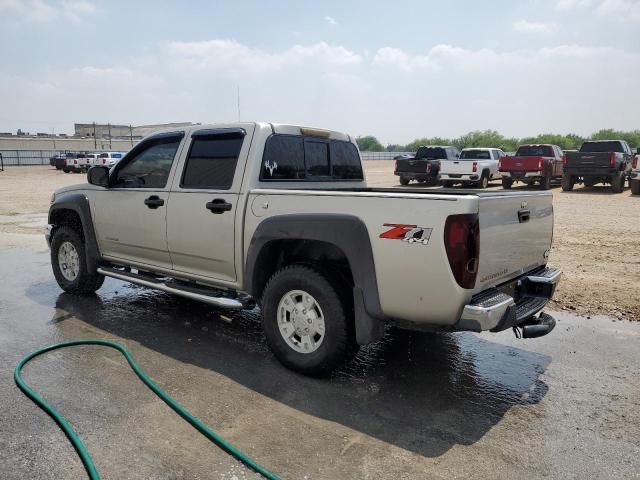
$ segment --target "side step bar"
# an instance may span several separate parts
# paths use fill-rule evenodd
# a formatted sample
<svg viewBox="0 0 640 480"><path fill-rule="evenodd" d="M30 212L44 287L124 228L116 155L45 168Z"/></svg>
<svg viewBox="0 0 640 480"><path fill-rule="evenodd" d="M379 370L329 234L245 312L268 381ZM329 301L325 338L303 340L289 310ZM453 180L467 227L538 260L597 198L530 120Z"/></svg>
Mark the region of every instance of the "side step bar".
<svg viewBox="0 0 640 480"><path fill-rule="evenodd" d="M247 308L247 305L238 299L216 296L208 293L195 291L201 289L194 289L186 286L183 288L177 284L169 285L164 280L142 275L106 267L98 267L97 272L105 276L110 277L142 286L158 290L199 301L218 307L226 309L238 310Z"/></svg>

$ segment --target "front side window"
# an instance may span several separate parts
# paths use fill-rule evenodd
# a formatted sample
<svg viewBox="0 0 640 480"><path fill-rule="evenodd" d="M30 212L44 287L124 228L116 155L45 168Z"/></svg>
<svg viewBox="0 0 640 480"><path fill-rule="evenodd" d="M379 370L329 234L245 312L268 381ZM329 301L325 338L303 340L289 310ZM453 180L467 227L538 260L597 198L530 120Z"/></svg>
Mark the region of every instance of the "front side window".
<svg viewBox="0 0 640 480"><path fill-rule="evenodd" d="M238 159L244 139L244 133L234 133L224 134L198 136L193 139L187 159L181 184L181 188L201 188L227 190L231 188L235 173Z"/></svg>
<svg viewBox="0 0 640 480"><path fill-rule="evenodd" d="M142 146L141 150L134 153L134 156L115 172L115 177L112 184L114 187L129 188L165 188L176 153L181 141L181 137L170 137L159 140L150 141L148 145Z"/></svg>

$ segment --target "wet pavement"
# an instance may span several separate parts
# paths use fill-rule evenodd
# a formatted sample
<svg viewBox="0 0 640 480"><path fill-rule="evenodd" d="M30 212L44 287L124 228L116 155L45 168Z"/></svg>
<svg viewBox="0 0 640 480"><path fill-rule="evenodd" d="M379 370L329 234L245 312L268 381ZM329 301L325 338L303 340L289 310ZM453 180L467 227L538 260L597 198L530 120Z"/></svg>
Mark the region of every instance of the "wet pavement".
<svg viewBox="0 0 640 480"><path fill-rule="evenodd" d="M86 478L83 467L58 427L13 385L13 368L24 354L50 343L79 338L111 338L123 343L157 383L198 417L264 466L290 479L533 478L640 478L640 324L558 314L558 328L545 338L530 340L516 340L511 332L496 334L424 334L390 329L383 340L362 350L354 362L327 380L310 379L286 370L270 354L260 328L258 311L232 315L198 303L108 279L96 296L78 297L60 292L50 272L48 253L6 248L0 254L0 473L2 479ZM104 479L237 479L257 477L207 441L154 396L130 371L118 352L98 347L80 347L43 356L25 368L25 379L69 419L86 444Z"/></svg>

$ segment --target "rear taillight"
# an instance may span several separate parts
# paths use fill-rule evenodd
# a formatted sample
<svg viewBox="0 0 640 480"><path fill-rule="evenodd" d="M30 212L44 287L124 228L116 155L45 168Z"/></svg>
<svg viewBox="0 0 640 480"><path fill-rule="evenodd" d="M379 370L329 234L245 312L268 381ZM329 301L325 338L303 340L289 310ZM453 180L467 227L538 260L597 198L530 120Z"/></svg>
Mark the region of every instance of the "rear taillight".
<svg viewBox="0 0 640 480"><path fill-rule="evenodd" d="M77 160L74 160L74 164L78 165L76 164L78 163Z"/></svg>
<svg viewBox="0 0 640 480"><path fill-rule="evenodd" d="M567 154L565 151L563 154L563 160L562 158L563 164L563 166L566 167L567 165Z"/></svg>
<svg viewBox="0 0 640 480"><path fill-rule="evenodd" d="M616 161L616 155L613 151L612 153L611 151L609 161L610 159L610 165L611 167L615 167Z"/></svg>
<svg viewBox="0 0 640 480"><path fill-rule="evenodd" d="M538 170L542 170L543 166L543 161L541 160L539 160L538 165Z"/></svg>
<svg viewBox="0 0 640 480"><path fill-rule="evenodd" d="M472 168L472 172L477 172L477 162L473 162Z"/></svg>
<svg viewBox="0 0 640 480"><path fill-rule="evenodd" d="M478 267L478 262L480 242L478 214L458 214L447 217L444 232L444 242L447 255L451 270L459 286L466 289L473 289L475 285Z"/></svg>
<svg viewBox="0 0 640 480"><path fill-rule="evenodd" d="M395 162L395 169L397 172L398 168L398 163L399 163L397 159Z"/></svg>
<svg viewBox="0 0 640 480"><path fill-rule="evenodd" d="M638 156L635 156L632 161L632 167L633 169L637 169L638 165Z"/></svg>
<svg viewBox="0 0 640 480"><path fill-rule="evenodd" d="M502 164L502 160L499 160L498 165L498 169L501 170L502 170L503 165Z"/></svg>

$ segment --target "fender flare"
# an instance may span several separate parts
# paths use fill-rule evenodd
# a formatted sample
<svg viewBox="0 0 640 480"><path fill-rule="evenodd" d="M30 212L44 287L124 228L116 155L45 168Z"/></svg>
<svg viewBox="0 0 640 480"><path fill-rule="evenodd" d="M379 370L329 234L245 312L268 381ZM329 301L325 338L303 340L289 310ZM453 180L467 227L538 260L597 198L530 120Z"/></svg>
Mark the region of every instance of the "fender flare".
<svg viewBox="0 0 640 480"><path fill-rule="evenodd" d="M85 252L88 269L92 270L97 268L101 257L94 229L90 208L89 200L87 196L80 192L72 192L56 196L56 198L49 208L48 219L49 224L55 225L54 219L55 213L64 210L69 210L74 212L79 216L85 241Z"/></svg>
<svg viewBox="0 0 640 480"><path fill-rule="evenodd" d="M262 221L255 230L247 252L244 275L247 292L255 297L259 295L261 286L256 285L256 266L263 248L271 242L279 240L302 240L319 241L334 245L343 252L350 266L354 284L353 292L356 338L361 345L377 340L384 334L384 316L380 303L373 254L368 231L365 224L356 216L344 214L289 214L270 217Z"/></svg>

